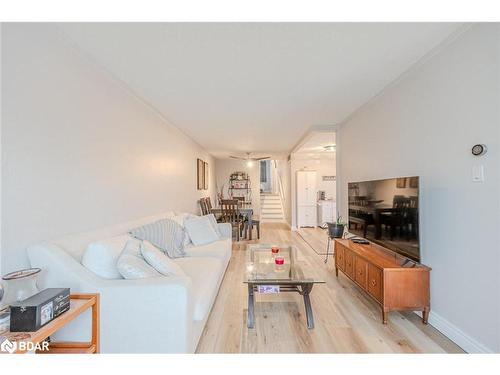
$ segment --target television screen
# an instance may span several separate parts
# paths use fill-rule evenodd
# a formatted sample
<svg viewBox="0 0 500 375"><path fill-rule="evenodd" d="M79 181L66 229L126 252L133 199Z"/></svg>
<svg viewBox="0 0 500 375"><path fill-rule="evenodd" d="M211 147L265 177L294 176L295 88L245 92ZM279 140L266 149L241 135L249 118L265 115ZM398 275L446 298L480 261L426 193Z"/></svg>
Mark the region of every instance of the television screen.
<svg viewBox="0 0 500 375"><path fill-rule="evenodd" d="M420 262L419 219L419 177L414 176L380 180L357 182L348 183L348 231L353 234L367 239L401 254L416 261Z"/></svg>

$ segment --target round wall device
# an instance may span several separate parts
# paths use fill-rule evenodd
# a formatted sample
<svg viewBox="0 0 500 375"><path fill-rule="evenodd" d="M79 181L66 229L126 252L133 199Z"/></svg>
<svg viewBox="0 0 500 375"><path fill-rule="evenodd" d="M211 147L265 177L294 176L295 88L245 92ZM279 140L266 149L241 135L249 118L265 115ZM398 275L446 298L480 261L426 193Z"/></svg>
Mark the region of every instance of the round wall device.
<svg viewBox="0 0 500 375"><path fill-rule="evenodd" d="M483 155L485 154L487 150L486 145L482 144L477 144L472 147L472 153L474 156L478 156Z"/></svg>

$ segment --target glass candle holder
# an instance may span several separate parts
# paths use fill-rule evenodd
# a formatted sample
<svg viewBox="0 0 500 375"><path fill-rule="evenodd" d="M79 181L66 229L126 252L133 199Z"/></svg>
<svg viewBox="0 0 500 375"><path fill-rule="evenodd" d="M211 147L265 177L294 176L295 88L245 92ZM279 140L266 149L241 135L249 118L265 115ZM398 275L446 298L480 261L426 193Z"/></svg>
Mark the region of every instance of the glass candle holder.
<svg viewBox="0 0 500 375"><path fill-rule="evenodd" d="M38 275L41 270L40 268L31 268L13 272L5 275L2 278L4 290L4 296L1 302L1 306L7 306L13 303L22 301L38 293L37 280Z"/></svg>
<svg viewBox="0 0 500 375"><path fill-rule="evenodd" d="M275 254L279 253L279 248L277 247L272 247L271 250L272 253Z"/></svg>
<svg viewBox="0 0 500 375"><path fill-rule="evenodd" d="M284 258L282 257L277 256L279 257L275 257L275 264L278 265L283 265L284 263Z"/></svg>

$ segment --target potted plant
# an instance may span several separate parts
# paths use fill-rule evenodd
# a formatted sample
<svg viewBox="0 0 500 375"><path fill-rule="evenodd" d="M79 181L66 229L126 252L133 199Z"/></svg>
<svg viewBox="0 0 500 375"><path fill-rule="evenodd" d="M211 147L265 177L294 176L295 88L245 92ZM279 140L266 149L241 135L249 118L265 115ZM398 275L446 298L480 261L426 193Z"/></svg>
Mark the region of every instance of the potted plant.
<svg viewBox="0 0 500 375"><path fill-rule="evenodd" d="M333 238L342 238L344 233L346 223L342 221L344 220L343 219L341 215L337 214L337 218L335 223L328 223L329 231L329 236Z"/></svg>

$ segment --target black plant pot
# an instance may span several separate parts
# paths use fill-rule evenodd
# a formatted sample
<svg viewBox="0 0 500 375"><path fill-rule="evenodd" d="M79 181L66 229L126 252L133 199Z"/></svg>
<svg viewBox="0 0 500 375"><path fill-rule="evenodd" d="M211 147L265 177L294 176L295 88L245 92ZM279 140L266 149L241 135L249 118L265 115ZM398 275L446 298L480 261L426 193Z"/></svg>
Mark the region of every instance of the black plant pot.
<svg viewBox="0 0 500 375"><path fill-rule="evenodd" d="M329 229L329 233L330 237L337 238L342 238L343 236L345 226L346 225L342 224L329 223L328 225Z"/></svg>

